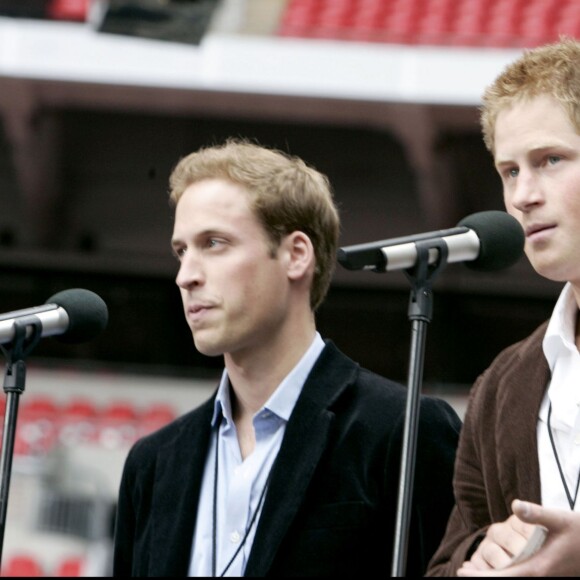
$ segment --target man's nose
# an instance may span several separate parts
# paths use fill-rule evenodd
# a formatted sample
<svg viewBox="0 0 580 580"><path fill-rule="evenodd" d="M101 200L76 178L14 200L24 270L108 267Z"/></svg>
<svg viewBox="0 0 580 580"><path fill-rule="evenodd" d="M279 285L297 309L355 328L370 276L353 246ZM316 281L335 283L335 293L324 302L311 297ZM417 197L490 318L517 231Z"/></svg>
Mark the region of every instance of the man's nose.
<svg viewBox="0 0 580 580"><path fill-rule="evenodd" d="M186 288L203 283L204 277L202 264L194 252L187 251L183 256L181 260L179 270L176 277L176 284L182 288Z"/></svg>
<svg viewBox="0 0 580 580"><path fill-rule="evenodd" d="M525 211L531 207L543 203L544 197L541 179L531 171L520 171L512 199L512 205L517 209L521 211Z"/></svg>

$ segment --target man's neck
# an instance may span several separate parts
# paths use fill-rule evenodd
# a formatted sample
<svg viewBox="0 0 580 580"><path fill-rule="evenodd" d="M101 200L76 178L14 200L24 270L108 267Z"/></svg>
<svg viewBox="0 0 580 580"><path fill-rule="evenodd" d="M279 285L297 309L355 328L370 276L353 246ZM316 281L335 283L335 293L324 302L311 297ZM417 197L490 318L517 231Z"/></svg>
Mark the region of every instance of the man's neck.
<svg viewBox="0 0 580 580"><path fill-rule="evenodd" d="M311 345L314 338L314 331L300 339L296 337L286 342L286 346L282 348L270 345L259 352L253 352L251 356L245 356L225 355L225 362L232 390L241 415L246 413L255 414L267 401L282 381L296 365Z"/></svg>
<svg viewBox="0 0 580 580"><path fill-rule="evenodd" d="M316 330L314 326L285 339L274 340L258 351L254 350L250 353L226 354L224 358L231 387L231 397L233 418L237 428L240 447L244 457L244 450L253 449L253 418L269 399L284 379L298 363L311 345L315 335Z"/></svg>

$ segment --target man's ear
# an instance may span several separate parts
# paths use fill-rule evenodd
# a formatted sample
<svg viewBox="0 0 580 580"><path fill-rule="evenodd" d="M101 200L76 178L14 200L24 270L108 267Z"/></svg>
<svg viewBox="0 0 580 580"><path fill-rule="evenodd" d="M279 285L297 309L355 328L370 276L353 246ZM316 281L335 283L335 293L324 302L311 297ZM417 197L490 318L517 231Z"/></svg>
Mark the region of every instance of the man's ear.
<svg viewBox="0 0 580 580"><path fill-rule="evenodd" d="M304 276L308 272L313 272L315 267L315 255L314 248L309 236L301 231L297 230L288 235L283 242L284 250L284 254L287 260L287 271L290 279L298 279Z"/></svg>

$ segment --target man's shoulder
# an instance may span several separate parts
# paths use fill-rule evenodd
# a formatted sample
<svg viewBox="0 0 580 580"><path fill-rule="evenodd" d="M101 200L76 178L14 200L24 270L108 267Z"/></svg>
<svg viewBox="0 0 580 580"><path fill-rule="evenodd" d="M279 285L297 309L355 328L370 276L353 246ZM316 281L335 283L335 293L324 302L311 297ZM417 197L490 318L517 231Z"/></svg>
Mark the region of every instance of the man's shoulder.
<svg viewBox="0 0 580 580"><path fill-rule="evenodd" d="M349 381L362 385L387 387L396 391L403 389L403 385L399 382L379 374L377 372L365 367L340 350L333 341L327 339L325 348L321 354L317 366L328 374L329 370L335 371L343 378L348 378Z"/></svg>
<svg viewBox="0 0 580 580"><path fill-rule="evenodd" d="M538 363L545 359L543 355L542 344L549 321L544 321L531 333L528 336L517 342L512 344L501 351L496 357L490 366L489 370L498 372L502 372L505 367L512 367L517 363L529 364Z"/></svg>
<svg viewBox="0 0 580 580"><path fill-rule="evenodd" d="M172 445L183 437L189 438L193 432L207 425L209 430L211 415L213 408L213 396L210 400L176 418L164 426L149 434L139 439L133 447L132 454L145 455L155 454L159 449L168 445Z"/></svg>
<svg viewBox="0 0 580 580"><path fill-rule="evenodd" d="M493 417L493 411L497 406L521 397L525 396L528 405L532 401L540 400L549 379L549 367L543 352L542 344L548 323L547 321L540 325L530 334L522 340L509 346L499 353L491 364L478 378L470 392L469 408L476 410L470 415L479 415L481 420Z"/></svg>
<svg viewBox="0 0 580 580"><path fill-rule="evenodd" d="M409 391L408 387L398 380L389 378L363 366L356 365L356 371L352 386L359 394L364 406L374 411L378 410L384 414L387 409L391 417L396 416L400 418L404 416ZM456 424L459 420L455 412L447 402L440 398L421 394L420 399L420 411L421 422L442 421Z"/></svg>

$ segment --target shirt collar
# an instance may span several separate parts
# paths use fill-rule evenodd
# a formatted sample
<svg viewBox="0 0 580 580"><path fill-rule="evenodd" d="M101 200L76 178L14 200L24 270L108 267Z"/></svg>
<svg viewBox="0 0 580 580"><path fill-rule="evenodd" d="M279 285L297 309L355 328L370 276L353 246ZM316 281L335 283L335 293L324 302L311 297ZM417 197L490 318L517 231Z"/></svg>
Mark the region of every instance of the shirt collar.
<svg viewBox="0 0 580 580"><path fill-rule="evenodd" d="M283 419L288 421L305 382L317 359L324 348L325 344L320 334L316 331L314 339L310 346L299 361L278 386L263 407ZM231 400L227 370L224 367L216 396L212 421L214 426L222 415L231 425L233 422Z"/></svg>
<svg viewBox="0 0 580 580"><path fill-rule="evenodd" d="M543 340L543 350L552 373L558 357L568 352L576 352L575 337L575 326L578 307L573 293L571 284L567 283L561 292L550 319L546 333Z"/></svg>

